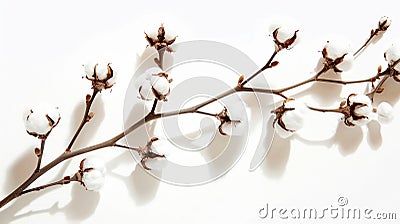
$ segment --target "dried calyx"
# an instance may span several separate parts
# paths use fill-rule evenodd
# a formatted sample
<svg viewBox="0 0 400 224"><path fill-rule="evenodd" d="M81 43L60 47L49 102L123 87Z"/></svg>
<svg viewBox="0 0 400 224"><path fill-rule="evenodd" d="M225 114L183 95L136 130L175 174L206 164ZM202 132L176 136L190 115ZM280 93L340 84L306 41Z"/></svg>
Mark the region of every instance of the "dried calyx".
<svg viewBox="0 0 400 224"><path fill-rule="evenodd" d="M218 129L221 135L231 135L232 131L230 130L233 128L241 122L240 120L232 120L228 113L228 111L226 107L224 107L222 111L216 115L216 116L220 122ZM228 132L230 133L227 133Z"/></svg>
<svg viewBox="0 0 400 224"><path fill-rule="evenodd" d="M364 125L368 123L372 120L371 117L373 110L371 99L367 96L363 94L350 94L346 101L342 101L339 109L331 111L341 113L344 115L344 124L351 127L354 126L360 126Z"/></svg>
<svg viewBox="0 0 400 224"><path fill-rule="evenodd" d="M303 127L304 123L305 109L305 105L299 102L292 98L287 98L289 99L284 100L281 106L270 112L275 114L275 120L274 118L273 126L280 137L285 138L290 137L295 132L299 130Z"/></svg>
<svg viewBox="0 0 400 224"><path fill-rule="evenodd" d="M176 36L170 39L167 39L166 36L165 30L163 25L162 23L160 27L159 27L157 36L155 37L148 35L145 31L145 37L150 47L154 47L157 50L165 49L168 52L173 52L173 49L168 46L172 45L175 42L176 38Z"/></svg>
<svg viewBox="0 0 400 224"><path fill-rule="evenodd" d="M161 155L157 153L154 152L152 148L153 142L160 140L156 137L152 137L147 143L145 146L140 147L136 148L131 148L136 151L137 151L140 157L141 157L141 161L140 161L143 168L144 168L147 170L152 170L146 164L147 161L156 159L161 158L165 158L165 155Z"/></svg>
<svg viewBox="0 0 400 224"><path fill-rule="evenodd" d="M272 34L274 39L275 44L277 48L277 50L286 49L290 49L288 48L293 47L297 39L297 34L299 30L298 29L294 29L290 27L286 26L282 26L275 28Z"/></svg>
<svg viewBox="0 0 400 224"><path fill-rule="evenodd" d="M92 88L97 90L98 91L102 91L103 89L107 89L112 87L115 83L115 74L113 70L110 65L111 63L102 64L96 63L97 64L88 63L84 65L84 67L86 75L86 79L90 80L92 83Z"/></svg>
<svg viewBox="0 0 400 224"><path fill-rule="evenodd" d="M334 40L332 41L327 41L327 42L322 51L322 55L324 60L324 68L327 70L332 69L336 72L341 72L349 70L352 66L354 60L353 56L350 52L350 46L344 41L343 40L339 41Z"/></svg>

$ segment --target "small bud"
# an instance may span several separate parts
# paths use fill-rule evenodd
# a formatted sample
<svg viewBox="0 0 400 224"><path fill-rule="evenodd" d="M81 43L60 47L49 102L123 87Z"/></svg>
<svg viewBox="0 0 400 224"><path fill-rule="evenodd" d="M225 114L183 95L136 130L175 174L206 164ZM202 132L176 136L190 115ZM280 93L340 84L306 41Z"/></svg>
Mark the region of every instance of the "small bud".
<svg viewBox="0 0 400 224"><path fill-rule="evenodd" d="M86 96L86 102L89 102L91 98L91 96L92 95L88 94Z"/></svg>
<svg viewBox="0 0 400 224"><path fill-rule="evenodd" d="M387 102L383 102L379 104L377 109L378 117L378 121L383 124L387 124L391 122L394 118L394 110L392 106L388 103Z"/></svg>
<svg viewBox="0 0 400 224"><path fill-rule="evenodd" d="M95 157L90 157L92 158L87 158L81 161L80 166L80 172L82 176L82 180L81 180L83 184L86 188L87 190L96 191L100 190L103 185L104 185L105 175L106 170L104 162L100 159Z"/></svg>
<svg viewBox="0 0 400 224"><path fill-rule="evenodd" d="M345 113L345 118L344 123L348 126L361 126L366 124L370 122L371 120L370 116L371 116L373 109L371 99L367 96L363 94L350 94L347 100L347 107L348 109L346 115Z"/></svg>
<svg viewBox="0 0 400 224"><path fill-rule="evenodd" d="M245 76L241 75L238 80L238 86L241 87L242 87L242 82L244 81L244 77Z"/></svg>
<svg viewBox="0 0 400 224"><path fill-rule="evenodd" d="M60 119L60 115L57 108L46 105L39 105L41 106L34 107L28 110L24 113L23 120L28 134L41 138L46 138L48 134L50 134L51 130L57 125Z"/></svg>
<svg viewBox="0 0 400 224"><path fill-rule="evenodd" d="M88 115L88 121L90 121L94 116L95 115L94 112L90 112Z"/></svg>
<svg viewBox="0 0 400 224"><path fill-rule="evenodd" d="M395 43L391 45L384 54L385 59L392 68L398 72L400 72L400 62L399 64L400 56L400 45L399 43Z"/></svg>
<svg viewBox="0 0 400 224"><path fill-rule="evenodd" d="M35 155L39 157L41 154L41 150L39 148L35 148L34 151Z"/></svg>
<svg viewBox="0 0 400 224"><path fill-rule="evenodd" d="M280 63L277 61L273 61L270 66L270 67L274 67L278 65Z"/></svg>
<svg viewBox="0 0 400 224"><path fill-rule="evenodd" d="M382 18L381 16L380 22L379 20L378 27L379 31L386 31L389 27L391 25L391 21L388 17L384 16Z"/></svg>

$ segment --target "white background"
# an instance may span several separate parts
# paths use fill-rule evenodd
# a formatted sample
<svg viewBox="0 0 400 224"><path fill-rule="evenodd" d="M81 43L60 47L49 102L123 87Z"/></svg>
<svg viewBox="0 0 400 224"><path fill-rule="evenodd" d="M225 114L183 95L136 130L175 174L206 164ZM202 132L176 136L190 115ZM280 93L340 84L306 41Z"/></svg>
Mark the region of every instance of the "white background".
<svg viewBox="0 0 400 224"><path fill-rule="evenodd" d="M47 142L44 163L49 162L63 151L81 118L84 96L90 92L90 83L81 79L83 73L81 65L88 60L106 59L112 61L118 73L118 82L112 92L104 91L93 107L97 117L85 129L85 133L77 143L77 147L96 143L122 131L122 109L126 90L145 45L143 31L163 23L179 35L177 42L202 39L224 42L240 49L262 67L272 50L268 27L278 17L291 17L299 24L303 39L295 48L278 54L279 66L265 73L272 87L284 86L309 77L317 62L324 43L333 35L345 35L358 48L368 36L370 29L375 28L380 17L386 15L393 19L393 24L380 42L371 46L358 58L352 71L344 74L343 79L353 80L374 75L379 64L385 66L383 53L392 42L400 37L400 19L395 2L378 1L373 3L344 1L289 2L285 1L247 1L239 4L234 1L142 1L13 1L1 0L0 5L0 72L2 79L0 91L1 100L0 133L0 194L3 198L31 174L36 162L33 150L39 142L25 133L20 114L25 108L43 101L58 105L62 114L62 120ZM271 221L258 218L258 211L268 203L272 207L322 209L337 205L337 199L342 196L349 199L348 208L370 208L378 212L397 212L400 219L398 190L400 186L398 179L399 162L398 129L400 120L397 116L391 125L383 126L373 123L366 127L348 129L340 125L336 134L331 132L336 115L325 115L313 124L313 131L285 140L275 138L267 158L255 172L249 172L248 168L256 143L250 142L250 149L227 175L210 184L194 187L178 187L159 182L138 168L134 170L135 165L129 153L113 149L105 149L94 153L106 159L109 172L101 193L87 192L78 183L24 196L0 210L0 223L238 223L266 223ZM341 88L329 85L313 85L310 91L315 97L304 97L317 105L334 107L347 93L362 90L365 86ZM82 156L59 166L38 181L42 183L76 172ZM395 106L396 114L400 87L390 80L385 93L376 103L386 99ZM253 129L256 136L261 129L261 121ZM327 218L319 223L344 222ZM345 223L368 223L368 221L350 220ZM298 222L290 219L284 223Z"/></svg>

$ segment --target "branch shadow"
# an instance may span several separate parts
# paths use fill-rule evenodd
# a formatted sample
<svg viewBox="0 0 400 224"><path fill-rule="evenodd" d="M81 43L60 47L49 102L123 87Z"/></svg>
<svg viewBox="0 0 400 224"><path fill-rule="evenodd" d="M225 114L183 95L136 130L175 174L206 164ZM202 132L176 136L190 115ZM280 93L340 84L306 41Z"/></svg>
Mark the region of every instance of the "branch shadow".
<svg viewBox="0 0 400 224"><path fill-rule="evenodd" d="M11 191L10 192L16 188L30 176L34 170L34 167L36 167L37 160L37 156L34 153L34 148L37 147L32 145L27 148L21 156L14 161L13 165L8 169L6 173L7 175L6 179L7 179L3 188L7 191Z"/></svg>

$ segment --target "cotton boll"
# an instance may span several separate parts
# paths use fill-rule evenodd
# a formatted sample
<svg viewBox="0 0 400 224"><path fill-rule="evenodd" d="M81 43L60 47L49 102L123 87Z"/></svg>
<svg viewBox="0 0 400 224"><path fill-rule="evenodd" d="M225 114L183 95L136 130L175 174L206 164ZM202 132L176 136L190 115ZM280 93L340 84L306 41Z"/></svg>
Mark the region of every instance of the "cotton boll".
<svg viewBox="0 0 400 224"><path fill-rule="evenodd" d="M164 95L164 96L168 94L170 90L170 84L166 77L153 76L155 77L152 77L151 82L152 88L160 95Z"/></svg>
<svg viewBox="0 0 400 224"><path fill-rule="evenodd" d="M275 123L274 127L277 132L282 138L286 138L290 136L295 132L303 128L304 124L304 119L307 108L304 104L300 102L293 99L286 99L282 106L278 108L275 112L278 119Z"/></svg>
<svg viewBox="0 0 400 224"><path fill-rule="evenodd" d="M328 41L324 47L324 51L326 52L326 56L324 57L334 60L338 58L342 57L347 54L350 54L350 45L347 41L339 39L335 39Z"/></svg>
<svg viewBox="0 0 400 224"><path fill-rule="evenodd" d="M101 189L104 184L106 171L105 164L103 160L97 157L90 157L81 161L80 167L80 171L82 174L82 181L87 190L97 191Z"/></svg>
<svg viewBox="0 0 400 224"><path fill-rule="evenodd" d="M351 108L350 113L350 117L346 117L346 124L349 124L357 126L361 126L365 125L371 121L371 115L373 110L372 103L369 97L363 94L353 94L348 97L348 106Z"/></svg>
<svg viewBox="0 0 400 224"><path fill-rule="evenodd" d="M103 173L101 171L94 169L87 172L84 172L82 177L82 181L87 190L95 191L99 191L103 186L105 181L105 177Z"/></svg>
<svg viewBox="0 0 400 224"><path fill-rule="evenodd" d="M392 106L388 103L387 102L383 102L379 104L377 109L378 117L378 121L383 124L387 124L391 122L394 118L394 110Z"/></svg>
<svg viewBox="0 0 400 224"><path fill-rule="evenodd" d="M391 45L384 54L385 59L391 67L392 66L393 66L397 60L398 61L400 58L400 45L399 43L395 43ZM393 68L397 71L400 71L400 63L399 63Z"/></svg>
<svg viewBox="0 0 400 224"><path fill-rule="evenodd" d="M382 18L381 16L380 22L379 20L378 26L381 31L386 31L389 27L391 24L391 19L387 18L389 17L384 16Z"/></svg>
<svg viewBox="0 0 400 224"><path fill-rule="evenodd" d="M42 136L47 135L58 122L60 118L60 114L59 113L58 108L52 107L48 105L44 104L43 104L32 108L25 111L23 115L23 119L27 132L33 135L38 135Z"/></svg>

